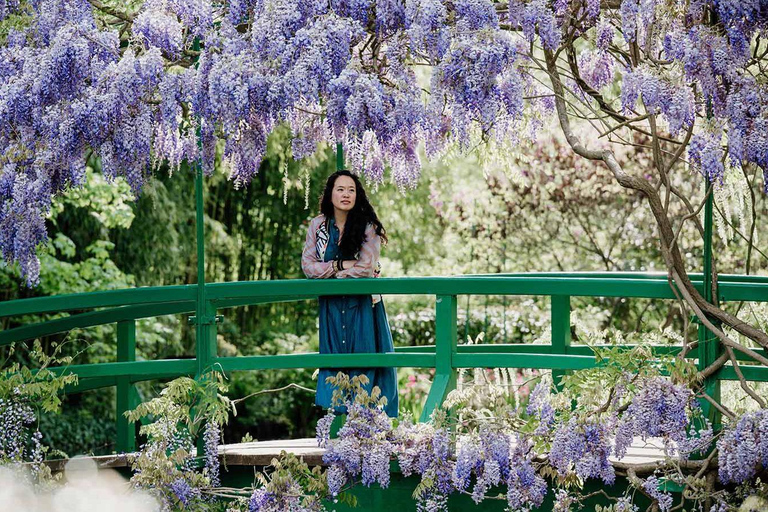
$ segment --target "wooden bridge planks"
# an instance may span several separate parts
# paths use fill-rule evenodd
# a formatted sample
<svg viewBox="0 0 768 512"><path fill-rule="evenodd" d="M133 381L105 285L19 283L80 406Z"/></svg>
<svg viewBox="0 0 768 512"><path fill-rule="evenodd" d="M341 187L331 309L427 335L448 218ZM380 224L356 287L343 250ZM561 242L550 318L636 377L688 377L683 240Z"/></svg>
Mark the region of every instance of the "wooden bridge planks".
<svg viewBox="0 0 768 512"><path fill-rule="evenodd" d="M306 438L302 439L259 441L223 445L219 446L219 456L222 464L232 466L267 466L284 451L301 457L309 466L323 465L322 457L326 449L318 448L316 438ZM613 456L608 459L613 463L620 462L623 467L628 466L662 462L665 458L662 439L650 439L644 442L640 438L636 438L624 457L620 461ZM87 457L95 462L99 468L120 468L129 466L129 454ZM63 471L68 459L58 459L45 462L53 472Z"/></svg>

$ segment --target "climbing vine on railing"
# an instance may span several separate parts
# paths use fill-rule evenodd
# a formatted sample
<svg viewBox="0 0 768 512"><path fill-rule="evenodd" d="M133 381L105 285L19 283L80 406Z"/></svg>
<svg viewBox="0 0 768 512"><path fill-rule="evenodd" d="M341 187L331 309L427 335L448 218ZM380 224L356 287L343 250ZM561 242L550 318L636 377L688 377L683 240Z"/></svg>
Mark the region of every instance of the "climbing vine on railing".
<svg viewBox="0 0 768 512"><path fill-rule="evenodd" d="M276 460L272 478L264 477L249 499L240 499L240 511L322 510L319 498L346 499L346 491L355 484L389 486L391 458L397 461L404 476L415 475L421 479L413 494L419 511L446 511L451 495L466 494L477 504L487 500L505 500L510 511L541 510L547 498L555 511L571 511L593 506L588 500L600 494L603 512L635 512L650 505L657 511L704 510L714 512L760 510L768 504L765 477L768 463L768 417L763 410L733 419L717 439L696 398L700 386L693 365L675 357L653 358L647 345L632 348L595 350L601 365L596 369L577 371L563 379L558 390L547 374L541 376L526 406L515 407L512 387L531 384L493 378L495 373L480 369L451 394L429 423L415 423L406 417L396 425L384 414L376 388L370 396L361 388L364 383L339 376L334 380L346 393L347 421L336 437L330 437L333 410L318 423L318 444L327 449L324 459L327 469L311 471L292 457ZM635 439L659 444L667 458L648 464L630 464L622 460ZM588 493L585 484L596 479L604 488ZM628 487L612 489L617 477L627 478Z"/></svg>

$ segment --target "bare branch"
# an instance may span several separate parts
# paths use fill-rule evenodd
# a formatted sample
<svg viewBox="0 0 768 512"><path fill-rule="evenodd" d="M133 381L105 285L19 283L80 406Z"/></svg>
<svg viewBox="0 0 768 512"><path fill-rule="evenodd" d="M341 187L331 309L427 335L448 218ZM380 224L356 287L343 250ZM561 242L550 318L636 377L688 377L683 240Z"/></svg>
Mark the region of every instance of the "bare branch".
<svg viewBox="0 0 768 512"><path fill-rule="evenodd" d="M766 401L761 397L748 385L740 368L732 348L727 345L726 350L739 380L741 388L753 399L759 404L761 408L766 408Z"/></svg>
<svg viewBox="0 0 768 512"><path fill-rule="evenodd" d="M729 359L727 354L724 353L716 359L711 365L707 367L703 370L699 372L699 377L703 379L709 378L722 368Z"/></svg>
<svg viewBox="0 0 768 512"><path fill-rule="evenodd" d="M639 122L644 120L648 118L650 114L643 114L645 115L640 115L636 117L628 118L624 121L612 127L608 130L600 134L598 138L604 137L615 131L632 123Z"/></svg>
<svg viewBox="0 0 768 512"><path fill-rule="evenodd" d="M732 420L736 418L736 415L726 407L715 400L706 393L702 392L696 396L698 396L706 400L722 414Z"/></svg>

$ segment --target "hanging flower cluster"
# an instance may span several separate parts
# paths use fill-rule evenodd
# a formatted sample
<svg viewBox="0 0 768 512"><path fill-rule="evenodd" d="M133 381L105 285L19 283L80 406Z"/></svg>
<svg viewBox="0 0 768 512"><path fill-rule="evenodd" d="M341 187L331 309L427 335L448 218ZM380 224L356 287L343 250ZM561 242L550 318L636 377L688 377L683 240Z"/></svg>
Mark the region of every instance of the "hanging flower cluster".
<svg viewBox="0 0 768 512"><path fill-rule="evenodd" d="M453 418L448 410L439 409L428 423L415 423L407 416L394 428L378 400L368 395L359 382L342 375L335 377L347 398L335 406L347 408L347 423L332 437L333 410L318 422L317 443L327 450L323 458L326 464L320 496L332 500L345 499L348 490L355 484L389 486L390 461L396 461L404 476L418 475L420 481L413 494L418 511L447 511L450 496L465 493L476 503L501 497L497 491L504 490L508 509L529 512L539 508L550 498L554 510L566 511L585 504L578 488L591 479L611 487L616 482L616 472L610 458L623 459L633 438L662 438L667 449L669 472L659 465L657 471L643 478L631 475L629 484L654 501L660 510L671 510L674 498L665 488L664 480L680 474L673 461L685 461L692 452L708 453L714 439L709 424L701 421L700 411L691 389L652 372L644 377L622 371L618 383L621 388L598 410L571 410L572 397L568 390L553 393L550 379L541 379L525 408L517 411L498 401L490 408L482 398L482 389L469 388L452 392L444 407L479 405L476 413ZM767 418L763 411L746 415L726 432L717 445L721 458L720 479L723 484L748 482L766 465L765 446ZM286 473L280 468L267 484L253 491L250 510L285 510L295 505L297 510L312 510L298 498L310 496L298 483L306 480L308 468L303 468L304 476ZM629 494L613 499L612 510L630 512L639 510ZM705 426L697 429L697 421Z"/></svg>
<svg viewBox="0 0 768 512"><path fill-rule="evenodd" d="M630 116L642 110L662 116L672 137L693 128L698 117L711 116L728 132L724 141L705 133L692 140L691 160L712 180L722 179L717 157L723 143L734 166L752 163L768 170L768 95L764 81L755 78L749 44L766 25L766 9L757 2L693 1L673 6L657 0L622 0L617 9L602 10L599 0L575 1L513 0L505 3L488 0L232 0L214 3L207 0L147 0L137 11L120 13L105 24L87 0L40 0L33 2L4 1L0 6L0 21L12 14L29 15L27 27L10 31L0 53L0 250L7 262L17 262L30 285L38 281L37 247L48 239L44 220L54 196L83 183L86 158L99 157L106 175L125 177L138 195L153 168L164 163L174 170L184 161L200 163L210 173L220 157L236 186L245 186L258 171L269 134L280 123L292 126L294 158L308 156L324 142L341 142L359 156L350 160L352 169L379 183L387 166L400 187L414 186L422 169L418 147L423 144L430 159L441 156L448 144L471 149L479 137L515 144L529 112L533 132L551 110L553 96L542 87L537 51L583 48L573 64L582 77L574 92L588 102L585 88L602 91L615 81L621 85L622 108ZM620 68L634 43L660 57L653 64ZM711 26L709 12L717 12L719 27Z"/></svg>

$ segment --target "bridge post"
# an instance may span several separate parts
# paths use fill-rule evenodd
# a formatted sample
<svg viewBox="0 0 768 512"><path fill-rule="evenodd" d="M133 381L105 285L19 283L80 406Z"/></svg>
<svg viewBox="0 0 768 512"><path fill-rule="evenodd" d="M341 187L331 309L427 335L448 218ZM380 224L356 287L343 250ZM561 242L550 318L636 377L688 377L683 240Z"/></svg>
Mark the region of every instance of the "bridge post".
<svg viewBox="0 0 768 512"><path fill-rule="evenodd" d="M206 299L201 309L203 314L202 317L196 316L192 318L196 327L196 348L197 376L198 378L207 371L209 371L212 364L217 355L217 331L216 324L220 317L216 315L216 310L212 303Z"/></svg>
<svg viewBox="0 0 768 512"><path fill-rule="evenodd" d="M571 324L570 319L571 313L570 296L560 295L553 295L551 298L551 337L552 353L566 355L567 351L571 344ZM552 370L552 376L553 382L558 389L561 389L560 380L567 373L563 370Z"/></svg>
<svg viewBox="0 0 768 512"><path fill-rule="evenodd" d="M718 298L714 293L714 273L712 247L713 225L713 194L712 183L705 177L705 193L707 194L704 211L704 237L703 260L703 275L704 297L710 304L717 304ZM698 369L701 371L716 361L721 354L723 350L716 335L706 328L702 323L698 321ZM705 400L701 400L702 411L716 429L720 428L721 416L718 410ZM720 398L720 382L717 376L711 376L704 381L704 390L710 397L719 402Z"/></svg>
<svg viewBox="0 0 768 512"><path fill-rule="evenodd" d="M205 372L209 370L217 354L217 340L216 323L218 319L215 308L207 298L206 293L205 262L204 197L204 174L202 166L202 159L203 143L199 123L196 131L199 155L195 162L195 194L196 218L197 279L196 310L193 320L195 325L195 353L197 366L196 379L200 379ZM204 454L204 440L202 435L198 435L197 444L198 457ZM196 37L193 42L193 50L200 51L200 40ZM195 69L200 64L195 58ZM204 425L200 425L200 432L204 431Z"/></svg>
<svg viewBox="0 0 768 512"><path fill-rule="evenodd" d="M138 402L137 389L128 376L117 377L116 388L116 420L117 436L116 449L118 453L126 453L135 451L136 445L135 425L124 416L124 412L134 408ZM117 322L117 362L132 362L136 360L136 329L135 320Z"/></svg>
<svg viewBox="0 0 768 512"><path fill-rule="evenodd" d="M421 416L420 421L424 422L429 420L434 410L440 407L448 393L456 387L456 371L454 367L454 358L457 352L457 295L437 295L436 300L436 325L435 348L436 362L434 379Z"/></svg>

